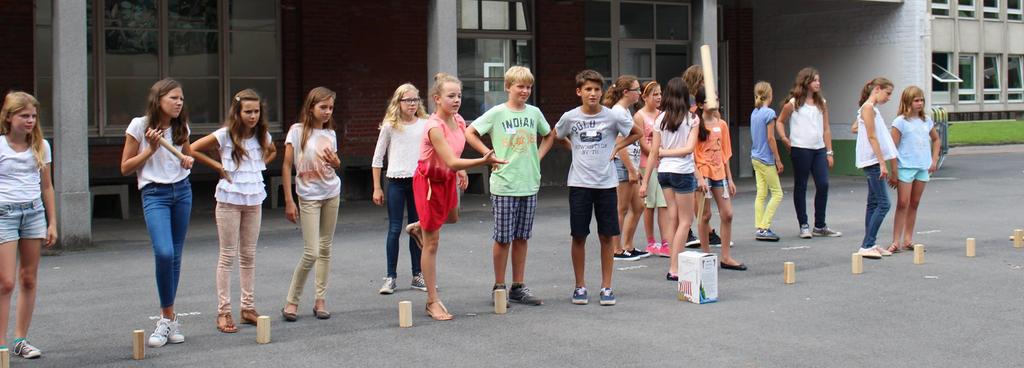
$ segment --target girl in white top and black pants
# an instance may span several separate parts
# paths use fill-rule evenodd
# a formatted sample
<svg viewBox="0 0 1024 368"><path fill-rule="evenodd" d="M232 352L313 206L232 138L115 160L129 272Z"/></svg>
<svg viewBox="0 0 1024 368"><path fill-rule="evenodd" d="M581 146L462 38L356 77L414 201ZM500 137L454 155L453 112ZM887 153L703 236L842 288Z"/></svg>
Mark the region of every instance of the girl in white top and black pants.
<svg viewBox="0 0 1024 368"><path fill-rule="evenodd" d="M162 316L147 343L152 347L160 347L168 343L183 343L185 338L175 314L174 303L179 279L184 242L189 224L192 202L192 193L189 177L194 160L190 155L188 116L184 109L184 96L180 83L171 79L164 79L154 83L149 92L146 116L133 119L126 130L126 140L121 161L121 171L124 176L135 173L142 196L144 216L154 249L156 278ZM181 160L169 150L161 147L160 139L168 141L184 155Z"/></svg>
<svg viewBox="0 0 1024 368"><path fill-rule="evenodd" d="M834 166L831 136L827 105L821 93L820 75L816 69L807 67L799 71L790 93L790 99L784 104L776 124L776 128L783 144L789 149L794 169L794 190L793 200L800 228L799 233L800 238L810 238L814 236L839 237L842 233L829 228L825 222L829 183L828 171ZM813 231L808 222L806 210L806 200L807 180L811 174L814 178L815 187L814 210L814 226ZM786 137L785 122L791 123L790 131L791 135Z"/></svg>
<svg viewBox="0 0 1024 368"><path fill-rule="evenodd" d="M270 136L260 96L253 89L246 89L235 94L226 122L223 127L191 144L195 157L202 163L218 171L222 177L215 188L216 208L216 218L220 249L216 274L218 305L217 329L225 333L238 332L232 317L230 292L231 276L234 259L239 258L240 316L243 323L255 325L260 314L255 310L254 299L255 253L261 225L261 206L266 197L263 176L266 165L276 157L276 149ZM219 162L212 159L202 152L217 150Z"/></svg>
<svg viewBox="0 0 1024 368"><path fill-rule="evenodd" d="M403 210L407 213L409 224L419 221L413 196L412 181L420 155L419 151L427 116L417 88L411 84L406 83L398 87L392 96L382 123L372 162L373 186L373 201L377 206L387 205L389 223L386 244L387 269L383 284L379 291L380 294L392 294L396 287L399 240L403 227ZM408 245L412 276L411 287L423 291L427 290L421 272L420 260L421 250L411 236ZM385 156L387 154L387 168L386 175L388 179L387 201L385 201L380 178Z"/></svg>
<svg viewBox="0 0 1024 368"><path fill-rule="evenodd" d="M891 206L886 188L887 180L891 186L896 186L896 176L891 175L890 165L894 168L898 152L877 106L889 102L893 89L893 83L887 79L879 77L868 82L861 91L860 106L857 119L856 166L863 170L867 179L868 189L865 223L865 235L858 253L867 258L877 259L893 254L887 250L875 245L877 234Z"/></svg>

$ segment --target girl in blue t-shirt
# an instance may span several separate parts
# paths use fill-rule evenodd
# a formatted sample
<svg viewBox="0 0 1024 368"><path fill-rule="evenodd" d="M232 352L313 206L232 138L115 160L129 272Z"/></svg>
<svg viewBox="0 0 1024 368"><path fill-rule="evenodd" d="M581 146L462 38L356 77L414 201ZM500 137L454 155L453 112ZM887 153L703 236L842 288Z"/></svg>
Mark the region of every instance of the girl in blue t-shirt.
<svg viewBox="0 0 1024 368"><path fill-rule="evenodd" d="M897 118L893 121L892 138L898 149L899 155L897 171L894 176L898 178L897 189L897 207L894 218L893 238L889 250L893 252L913 249L912 240L918 207L931 173L936 171L940 146L939 136L931 119L924 114L923 110L925 101L922 89L916 86L910 86L904 90L900 99Z"/></svg>
<svg viewBox="0 0 1024 368"><path fill-rule="evenodd" d="M779 176L783 172L784 166L780 158L776 143L775 134L776 115L770 106L772 99L772 87L768 82L760 81L755 86L754 91L755 107L751 114L751 136L752 140L751 159L756 179L755 222L756 230L755 239L761 241L779 241L779 237L771 229L771 224L775 213L783 198L783 193Z"/></svg>

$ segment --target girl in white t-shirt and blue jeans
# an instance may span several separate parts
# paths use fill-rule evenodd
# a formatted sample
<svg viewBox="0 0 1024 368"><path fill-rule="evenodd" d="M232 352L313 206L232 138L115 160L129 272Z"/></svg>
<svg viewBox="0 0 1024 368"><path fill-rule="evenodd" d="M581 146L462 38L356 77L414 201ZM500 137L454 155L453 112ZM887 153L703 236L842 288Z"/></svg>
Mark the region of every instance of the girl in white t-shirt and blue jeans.
<svg viewBox="0 0 1024 368"><path fill-rule="evenodd" d="M8 344L6 340L11 298L14 288L16 275L20 275L18 304L16 310L14 339L10 347L15 355L30 359L41 356L40 350L29 344L26 339L34 308L36 292L36 281L42 244L50 248L57 240L55 202L55 196L51 179L51 149L43 134L38 122L39 103L33 96L23 92L11 92L4 97L0 117L0 286L0 344L0 348L6 348Z"/></svg>
<svg viewBox="0 0 1024 368"><path fill-rule="evenodd" d="M126 139L120 165L123 176L135 173L142 196L144 215L154 250L156 280L162 316L147 343L152 347L160 347L168 343L183 343L185 339L175 313L174 304L180 273L183 248L189 224L192 202L192 193L189 177L193 161L189 140L188 116L184 106L184 96L180 83L171 79L164 79L155 83L149 91L146 115L132 120L126 131ZM169 150L161 147L160 139L166 140L184 155L181 160Z"/></svg>
<svg viewBox="0 0 1024 368"><path fill-rule="evenodd" d="M315 282L316 294L312 313L319 319L329 319L330 315L325 302L330 264L330 253L337 221L341 189L341 180L336 173L341 164L337 151L337 140L332 117L336 93L326 87L316 87L309 92L302 106L298 122L290 127L285 142L285 151L282 166L286 218L290 221L300 223L304 244L303 253L294 271L282 315L285 320L291 322L297 320L298 305L310 270L315 267ZM298 195L298 207L292 199L292 171L295 167L295 189Z"/></svg>
<svg viewBox="0 0 1024 368"><path fill-rule="evenodd" d="M690 111L689 100L690 93L682 79L677 77L670 80L666 86L662 102L662 112L656 119L650 154L645 169L645 177L650 176L656 167L668 210L669 220L674 226L675 230L671 242L670 267L666 279L672 281L678 280L677 257L684 247L694 214L694 192L697 187L697 183L704 180L695 168L693 152L697 144L698 132L698 117ZM639 190L641 197L647 197L647 181L642 181Z"/></svg>
<svg viewBox="0 0 1024 368"><path fill-rule="evenodd" d="M260 314L255 310L254 299L255 253L261 225L262 205L266 197L263 176L266 165L276 157L276 149L269 134L262 101L257 92L246 88L235 95L226 120L223 127L193 143L192 148L196 159L219 172L221 177L215 189L216 207L216 218L220 249L216 274L218 305L217 329L225 333L237 332L231 313L230 295L231 273L235 257L239 258L240 316L243 323L255 325ZM211 150L218 150L219 163L203 153Z"/></svg>
<svg viewBox="0 0 1024 368"><path fill-rule="evenodd" d="M863 87L859 103L861 107L857 117L858 124L856 146L856 166L864 171L867 180L868 190L865 223L865 236L858 251L864 258L879 259L883 256L890 256L891 252L875 245L877 234L890 208L886 184L887 179L890 185L895 186L896 178L891 175L898 154L894 143L877 106L889 102L893 89L893 83L885 78L880 77L871 80Z"/></svg>

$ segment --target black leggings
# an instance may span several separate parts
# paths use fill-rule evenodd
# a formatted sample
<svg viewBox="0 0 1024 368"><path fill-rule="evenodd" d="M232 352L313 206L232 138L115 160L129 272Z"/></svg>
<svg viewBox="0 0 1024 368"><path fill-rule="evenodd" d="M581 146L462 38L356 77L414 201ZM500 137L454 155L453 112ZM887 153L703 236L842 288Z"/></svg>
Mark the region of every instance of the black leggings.
<svg viewBox="0 0 1024 368"><path fill-rule="evenodd" d="M813 175L815 187L814 207L815 213L814 227L821 228L827 227L825 222L829 183L827 157L825 148L817 149L809 149L794 147L791 150L791 157L794 168L794 191L793 200L799 224L803 225L808 224L806 208L806 201L807 181L809 176Z"/></svg>

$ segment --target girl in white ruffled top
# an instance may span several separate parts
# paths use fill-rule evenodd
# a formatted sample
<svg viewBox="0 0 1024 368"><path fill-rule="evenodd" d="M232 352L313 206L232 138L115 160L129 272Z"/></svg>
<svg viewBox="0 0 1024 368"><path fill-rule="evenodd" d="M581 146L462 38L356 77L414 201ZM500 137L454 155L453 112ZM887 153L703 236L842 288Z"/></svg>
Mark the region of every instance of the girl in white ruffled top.
<svg viewBox="0 0 1024 368"><path fill-rule="evenodd" d="M263 172L276 155L276 149L271 140L260 96L251 88L236 93L229 114L223 127L191 144L197 161L219 171L221 178L216 187L216 218L220 247L216 277L218 300L217 329L225 333L237 332L231 313L230 281L234 258L239 258L239 282L241 290L240 305L242 323L255 325L259 314L254 307L254 257L261 224L261 206L267 195L264 187ZM217 150L220 162L210 158L204 153Z"/></svg>

